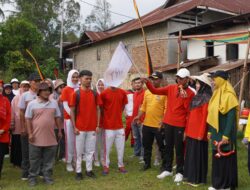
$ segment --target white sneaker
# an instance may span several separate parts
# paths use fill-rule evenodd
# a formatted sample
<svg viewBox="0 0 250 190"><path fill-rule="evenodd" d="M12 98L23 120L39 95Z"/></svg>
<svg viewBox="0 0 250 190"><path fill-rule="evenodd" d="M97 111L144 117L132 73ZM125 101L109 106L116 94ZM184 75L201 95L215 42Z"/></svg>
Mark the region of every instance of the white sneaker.
<svg viewBox="0 0 250 190"><path fill-rule="evenodd" d="M174 174L171 172L167 171L163 171L161 174L157 175L158 180L159 179L163 179L168 176L172 176Z"/></svg>
<svg viewBox="0 0 250 190"><path fill-rule="evenodd" d="M97 161L94 161L94 165L97 167L100 167L100 163L97 159Z"/></svg>
<svg viewBox="0 0 250 190"><path fill-rule="evenodd" d="M157 159L156 158L153 165L155 166L159 166L160 164L159 160Z"/></svg>
<svg viewBox="0 0 250 190"><path fill-rule="evenodd" d="M215 188L211 187L209 187L208 190L217 190Z"/></svg>
<svg viewBox="0 0 250 190"><path fill-rule="evenodd" d="M73 172L74 171L73 167L71 163L67 163L66 166L66 170L69 172Z"/></svg>
<svg viewBox="0 0 250 190"><path fill-rule="evenodd" d="M181 173L177 173L175 176L174 182L178 183L182 181L183 181L183 175Z"/></svg>

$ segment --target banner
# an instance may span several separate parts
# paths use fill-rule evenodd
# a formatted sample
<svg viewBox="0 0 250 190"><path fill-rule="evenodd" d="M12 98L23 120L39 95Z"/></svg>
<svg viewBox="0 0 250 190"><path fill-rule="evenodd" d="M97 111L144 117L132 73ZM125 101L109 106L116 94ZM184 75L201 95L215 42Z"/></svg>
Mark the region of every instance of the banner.
<svg viewBox="0 0 250 190"><path fill-rule="evenodd" d="M221 33L215 34L207 34L203 35L189 36L184 36L183 39L187 39L200 40L207 42L217 42L233 44L248 44L249 32L232 32L234 33L229 33L219 34Z"/></svg>
<svg viewBox="0 0 250 190"><path fill-rule="evenodd" d="M121 85L124 80L125 80L132 65L132 59L131 59L127 50L122 42L120 42L113 55L111 61L107 70L105 71L104 76L105 84L108 86L117 87Z"/></svg>

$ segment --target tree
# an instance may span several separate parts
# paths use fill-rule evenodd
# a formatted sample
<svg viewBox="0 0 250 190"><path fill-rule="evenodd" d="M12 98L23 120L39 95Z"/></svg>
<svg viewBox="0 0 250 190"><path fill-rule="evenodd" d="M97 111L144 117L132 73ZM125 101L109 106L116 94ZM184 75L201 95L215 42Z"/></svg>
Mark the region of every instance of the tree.
<svg viewBox="0 0 250 190"><path fill-rule="evenodd" d="M4 23L0 24L0 66L1 70L6 70L9 65L9 62L6 62L6 57L10 51L18 51L22 54L24 58L28 56L24 50L28 49L32 50L33 54L38 57L40 55L41 49L42 39L42 35L39 31L36 26L27 21L28 20L12 17L11 17Z"/></svg>
<svg viewBox="0 0 250 190"><path fill-rule="evenodd" d="M85 20L85 24L87 28L87 30L98 31L104 31L114 26L113 22L112 24L110 9L111 9L111 4L105 0L96 0L96 5L89 15L87 17Z"/></svg>
<svg viewBox="0 0 250 190"><path fill-rule="evenodd" d="M5 81L10 81L12 77L15 77L21 80L27 79L30 73L34 72L35 67L31 63L26 60L20 51L8 51L4 56L4 61L7 66L8 64L8 67L5 73L4 78Z"/></svg>
<svg viewBox="0 0 250 190"><path fill-rule="evenodd" d="M42 57L50 58L48 57L58 58L59 50L56 46L59 45L60 37L61 20L61 16L62 10L64 13L64 34L66 35L69 33L77 33L80 29L80 20L79 22L80 14L80 4L75 0L64 0L64 7L62 7L63 3L63 0L15 0L16 4L16 8L18 12L16 16L24 18L30 22L37 26L37 27L41 32L43 36L44 41L42 45Z"/></svg>

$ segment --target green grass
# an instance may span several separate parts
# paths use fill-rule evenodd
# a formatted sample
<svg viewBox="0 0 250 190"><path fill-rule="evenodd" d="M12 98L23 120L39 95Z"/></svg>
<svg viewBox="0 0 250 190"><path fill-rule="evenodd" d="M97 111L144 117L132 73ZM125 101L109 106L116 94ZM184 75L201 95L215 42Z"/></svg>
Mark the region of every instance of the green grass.
<svg viewBox="0 0 250 190"><path fill-rule="evenodd" d="M117 172L117 165L116 154L113 147L112 155L111 160L111 170L109 176L102 176L101 172L102 172L101 168L95 168L94 170L98 178L95 180L85 178L80 182L75 181L74 177L74 173L67 173L65 170L65 165L61 162L57 162L55 166L54 173L55 184L51 186L44 185L39 178L39 185L33 188L29 188L27 181L25 182L20 180L20 170L13 168L10 164L8 159L5 159L4 167L0 184L4 190L24 190L28 189L45 190L80 190L84 189L99 190L132 190L136 189L141 190L141 189L150 190L159 190L163 189L174 190L180 190L193 189L204 190L208 188L211 183L210 176L211 163L209 163L208 184L195 188L182 184L178 186L174 183L172 177L167 178L163 180L159 180L155 177L159 172L159 168L155 167L145 172L138 171L142 165L138 163L138 159L129 157L133 154L133 150L127 142L125 153L125 159L124 159L128 173L126 174L121 174ZM239 190L250 190L250 177L247 170L247 149L240 143L238 143L238 157L239 179ZM83 169L86 167L83 163ZM209 154L210 158L211 160L211 154Z"/></svg>

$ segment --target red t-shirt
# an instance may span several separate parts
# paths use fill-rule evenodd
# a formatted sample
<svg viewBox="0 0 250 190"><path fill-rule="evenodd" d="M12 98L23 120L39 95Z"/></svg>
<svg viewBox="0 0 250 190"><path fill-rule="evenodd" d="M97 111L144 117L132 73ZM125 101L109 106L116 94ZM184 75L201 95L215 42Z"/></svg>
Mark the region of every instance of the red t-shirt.
<svg viewBox="0 0 250 190"><path fill-rule="evenodd" d="M4 132L1 136L0 134L0 142L3 143L9 143L10 139L9 128L10 128L11 120L11 107L10 103L8 99L2 95L0 95L0 102L1 100L0 106L3 106L3 108L0 108L0 109L4 109L5 107L5 110L1 110L0 112L1 113L2 113L1 111L6 112L6 116L2 117L1 115L0 118L0 130L4 130Z"/></svg>
<svg viewBox="0 0 250 190"><path fill-rule="evenodd" d="M201 138L199 139L206 140L207 140L207 121L206 123L208 112L208 103L207 103L195 108L191 110L188 118L187 125L185 130L186 136L196 139Z"/></svg>
<svg viewBox="0 0 250 190"><path fill-rule="evenodd" d="M97 105L101 105L102 103L99 95L96 92L96 96L92 90L84 90L80 88L80 97L79 104L77 108L76 124L76 128L80 131L95 131L97 126ZM76 100L77 94L78 93L74 92L71 97L71 99L69 105L71 107L75 107L76 105Z"/></svg>
<svg viewBox="0 0 250 190"><path fill-rule="evenodd" d="M72 94L74 93L74 89L68 86L66 86L63 90L61 96L60 100L62 101L60 102L65 102L65 101L69 103L71 99ZM64 110L64 119L70 119L70 115L65 111L65 108Z"/></svg>
<svg viewBox="0 0 250 190"><path fill-rule="evenodd" d="M154 88L152 84L148 81L146 84L148 88L153 94L162 95L166 95L167 97L167 109L164 116L163 121L164 123L177 127L186 127L187 118L189 111L189 106L192 99L195 94L194 93L190 88L185 89L187 96L186 98L183 98L177 95L179 90L177 83L176 85L171 85L161 88Z"/></svg>
<svg viewBox="0 0 250 190"><path fill-rule="evenodd" d="M116 130L119 129L123 128L122 117L123 110L126 104L128 103L127 96L126 92L124 90L117 88L114 90L110 90L112 89L108 88L101 93L101 97L103 105L103 123L104 129Z"/></svg>
<svg viewBox="0 0 250 190"><path fill-rule="evenodd" d="M134 92L133 101L133 111L132 118L136 117L138 115L139 111L140 108L143 102L144 98L145 90L143 89L140 91L138 91ZM142 121L144 120L145 116L144 114L140 119Z"/></svg>

